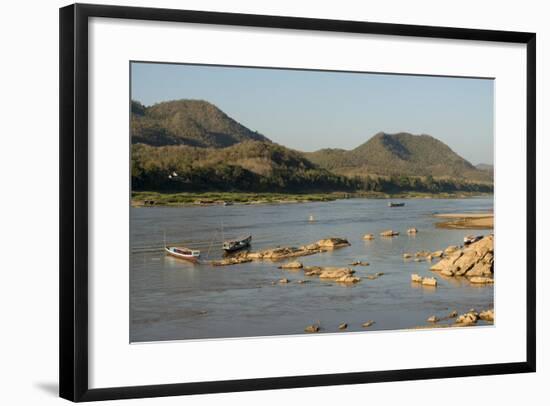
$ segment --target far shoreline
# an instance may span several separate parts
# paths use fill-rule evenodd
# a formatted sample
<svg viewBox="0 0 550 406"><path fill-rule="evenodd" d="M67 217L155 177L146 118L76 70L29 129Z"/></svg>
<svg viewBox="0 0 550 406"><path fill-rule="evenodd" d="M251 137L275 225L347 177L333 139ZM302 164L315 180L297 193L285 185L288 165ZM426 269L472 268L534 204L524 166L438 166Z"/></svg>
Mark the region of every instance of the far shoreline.
<svg viewBox="0 0 550 406"><path fill-rule="evenodd" d="M131 198L131 206L136 208L149 207L193 207L223 205L248 205L271 204L288 204L322 202L360 198L369 199L453 199L474 198L492 196L492 193L469 192L442 192L438 193L420 192L403 192L395 193L373 192L341 192L319 193L263 193L241 192L177 192L173 193L142 191L133 191Z"/></svg>

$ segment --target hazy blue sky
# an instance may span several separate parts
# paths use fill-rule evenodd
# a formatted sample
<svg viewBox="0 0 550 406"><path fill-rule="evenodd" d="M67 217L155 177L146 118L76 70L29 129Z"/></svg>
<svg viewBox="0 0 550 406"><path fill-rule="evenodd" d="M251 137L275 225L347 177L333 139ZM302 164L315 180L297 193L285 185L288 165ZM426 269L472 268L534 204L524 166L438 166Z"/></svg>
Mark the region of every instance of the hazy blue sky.
<svg viewBox="0 0 550 406"><path fill-rule="evenodd" d="M354 73L329 72L162 64L132 63L132 98L148 105L175 99L204 99L216 105L232 118L249 128L260 132L275 142L301 151L312 151L322 148L337 148L352 149L363 143L379 131L390 133L404 131L416 134L429 134L448 144L453 150L474 164L493 163L493 80Z"/></svg>

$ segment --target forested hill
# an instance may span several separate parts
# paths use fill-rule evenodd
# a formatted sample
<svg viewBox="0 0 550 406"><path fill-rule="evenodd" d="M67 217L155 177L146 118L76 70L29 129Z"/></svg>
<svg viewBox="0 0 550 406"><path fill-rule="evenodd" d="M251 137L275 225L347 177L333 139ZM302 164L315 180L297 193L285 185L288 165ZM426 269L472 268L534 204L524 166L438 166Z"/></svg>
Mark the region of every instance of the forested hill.
<svg viewBox="0 0 550 406"><path fill-rule="evenodd" d="M431 176L435 178L444 178L492 182L492 172L479 170L466 160L454 152L449 146L429 135L414 135L407 133L388 134L379 132L363 144L352 150L334 149L325 149L310 153L306 153L306 157L321 167L346 175L375 174L385 176Z"/></svg>
<svg viewBox="0 0 550 406"><path fill-rule="evenodd" d="M379 134L352 151L338 150L323 150L313 153L303 153L272 142L264 136L247 128L231 118L211 103L197 100L181 100L160 103L147 107L136 101L132 101L131 116L132 157L132 190L167 191L209 191L286 192L298 193L347 191L378 191L382 192L413 191L441 192L458 191L492 191L492 184L471 182L479 172L489 178L490 172L478 170L453 152L446 145L431 137L406 134Z"/></svg>
<svg viewBox="0 0 550 406"><path fill-rule="evenodd" d="M147 107L137 101L132 101L131 110L131 121L132 143L141 143L155 146L176 145L187 145L201 147L209 147L220 148L230 146L245 141L254 141L271 142L266 137L245 127L227 115L213 104L200 100L178 100L160 103Z"/></svg>

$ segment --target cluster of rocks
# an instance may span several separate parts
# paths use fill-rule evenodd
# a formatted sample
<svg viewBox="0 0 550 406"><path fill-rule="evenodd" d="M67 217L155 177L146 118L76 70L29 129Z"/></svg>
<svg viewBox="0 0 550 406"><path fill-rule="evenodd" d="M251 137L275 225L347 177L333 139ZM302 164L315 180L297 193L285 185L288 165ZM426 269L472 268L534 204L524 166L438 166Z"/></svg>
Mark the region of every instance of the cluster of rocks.
<svg viewBox="0 0 550 406"><path fill-rule="evenodd" d="M440 317L433 315L429 317L426 321L432 325L447 320L455 320L451 323L445 324L439 324L438 327L463 327L475 325L480 319L489 323L493 323L495 318L494 309L485 310L478 313L475 309L470 309L469 311L463 314L459 315L457 311L453 311L446 316Z"/></svg>
<svg viewBox="0 0 550 406"><path fill-rule="evenodd" d="M494 272L494 240L493 235L488 235L473 243L463 248L453 246L447 248L444 252L445 256L437 263L431 266L430 270L438 272L442 275L452 277L467 277L471 283L478 284L485 284L494 282L493 276Z"/></svg>
<svg viewBox="0 0 550 406"><path fill-rule="evenodd" d="M323 239L314 243L298 247L281 247L254 252L243 252L234 256L211 262L213 266L222 266L239 264L253 261L254 260L271 260L275 261L288 258L306 256L324 252L340 248L349 246L350 244L347 239L334 237L332 238Z"/></svg>
<svg viewBox="0 0 550 406"><path fill-rule="evenodd" d="M304 330L304 332L309 333L316 333L320 331L321 330L321 326L320 321L316 323L311 325L306 326ZM376 323L372 320L369 320L365 322L360 325L364 328L372 327L371 326ZM344 322L338 325L338 329L341 330L346 330L348 327L348 323Z"/></svg>
<svg viewBox="0 0 550 406"><path fill-rule="evenodd" d="M397 231L393 230L389 229L391 230L386 230L379 233L380 236L385 237L395 237L401 234ZM374 234L370 233L363 235L363 240L374 240L375 238ZM418 229L413 227L408 229L407 230L407 234L411 235L415 235L418 233Z"/></svg>
<svg viewBox="0 0 550 406"><path fill-rule="evenodd" d="M317 276L323 280L330 280L338 283L349 284L354 284L360 282L361 278L354 276L355 272L353 269L345 267L329 267L309 266L304 268L304 274L307 276Z"/></svg>
<svg viewBox="0 0 550 406"><path fill-rule="evenodd" d="M494 313L494 309L486 310L479 313L473 309L472 309L466 313L459 316L455 321L455 326L468 326L476 324L479 320L483 320L489 322L494 322L495 317Z"/></svg>

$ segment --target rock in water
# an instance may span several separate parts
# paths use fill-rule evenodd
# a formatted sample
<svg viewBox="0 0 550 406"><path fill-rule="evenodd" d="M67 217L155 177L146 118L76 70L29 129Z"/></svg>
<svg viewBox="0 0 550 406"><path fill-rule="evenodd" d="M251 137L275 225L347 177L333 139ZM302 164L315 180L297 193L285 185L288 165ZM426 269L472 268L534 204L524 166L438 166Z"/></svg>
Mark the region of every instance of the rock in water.
<svg viewBox="0 0 550 406"><path fill-rule="evenodd" d="M341 330L347 329L348 326L347 323L342 323L337 327Z"/></svg>
<svg viewBox="0 0 550 406"><path fill-rule="evenodd" d="M305 326L307 327L303 330L307 333L316 333L320 331L320 326L316 324L312 324L314 325Z"/></svg>
<svg viewBox="0 0 550 406"><path fill-rule="evenodd" d="M430 316L427 320L427 322L434 323L436 323L440 321L440 319L434 315Z"/></svg>
<svg viewBox="0 0 550 406"><path fill-rule="evenodd" d="M293 261L293 262L286 263L281 265L279 268L282 269L299 269L303 268L303 264L297 261Z"/></svg>
<svg viewBox="0 0 550 406"><path fill-rule="evenodd" d="M280 285L281 284L285 284L289 283L289 279L285 278L284 278L282 279L281 279L278 281Z"/></svg>
<svg viewBox="0 0 550 406"><path fill-rule="evenodd" d="M387 237L392 237L400 235L398 234L400 233L392 230L387 230L380 233L380 236Z"/></svg>
<svg viewBox="0 0 550 406"><path fill-rule="evenodd" d="M370 234L365 234L363 237L364 240L373 240L375 239L374 234L368 233Z"/></svg>
<svg viewBox="0 0 550 406"><path fill-rule="evenodd" d="M411 235L413 234L417 234L418 232L419 231L415 228L409 228L407 231L407 233Z"/></svg>
<svg viewBox="0 0 550 406"><path fill-rule="evenodd" d="M329 249L333 249L347 246L351 245L348 241L347 239L335 237L334 237L326 239L320 240L316 243L318 244L320 248Z"/></svg>
<svg viewBox="0 0 550 406"><path fill-rule="evenodd" d="M411 277L411 281L417 283L422 283L423 278L420 275L416 274L412 274Z"/></svg>
<svg viewBox="0 0 550 406"><path fill-rule="evenodd" d="M494 311L492 308L491 310L481 311L483 312L479 313L479 318L482 320L492 322L494 321Z"/></svg>
<svg viewBox="0 0 550 406"><path fill-rule="evenodd" d="M471 325L476 323L479 318L479 317L478 313L474 311L469 312L459 316L456 320L456 324L467 325Z"/></svg>
<svg viewBox="0 0 550 406"><path fill-rule="evenodd" d="M375 323L373 320L370 320L362 324L362 327L367 328L371 326Z"/></svg>
<svg viewBox="0 0 550 406"><path fill-rule="evenodd" d="M437 285L437 281L435 278L431 277L425 277L427 278L423 278L421 283L423 284L421 285L431 286L436 287Z"/></svg>
<svg viewBox="0 0 550 406"><path fill-rule="evenodd" d="M408 259L412 258L412 254L408 253L404 253L403 256L404 259Z"/></svg>
<svg viewBox="0 0 550 406"><path fill-rule="evenodd" d="M489 277L477 276L469 279L470 283L477 284L492 284L494 283L494 279Z"/></svg>

